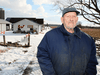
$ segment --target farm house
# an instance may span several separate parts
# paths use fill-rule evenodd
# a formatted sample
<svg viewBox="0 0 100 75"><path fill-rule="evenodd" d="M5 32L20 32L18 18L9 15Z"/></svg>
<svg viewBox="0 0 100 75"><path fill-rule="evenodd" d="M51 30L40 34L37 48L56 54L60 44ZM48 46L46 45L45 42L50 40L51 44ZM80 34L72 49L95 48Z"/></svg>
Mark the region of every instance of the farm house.
<svg viewBox="0 0 100 75"><path fill-rule="evenodd" d="M2 19L0 19L0 32L7 31L11 29L11 23Z"/></svg>
<svg viewBox="0 0 100 75"><path fill-rule="evenodd" d="M24 33L29 32L30 34L30 32L34 33L34 32L38 33L41 32L42 28L42 24L39 24L33 21L27 19L23 19L23 20L17 22L13 24L13 32L16 32L14 33L19 32L23 32Z"/></svg>

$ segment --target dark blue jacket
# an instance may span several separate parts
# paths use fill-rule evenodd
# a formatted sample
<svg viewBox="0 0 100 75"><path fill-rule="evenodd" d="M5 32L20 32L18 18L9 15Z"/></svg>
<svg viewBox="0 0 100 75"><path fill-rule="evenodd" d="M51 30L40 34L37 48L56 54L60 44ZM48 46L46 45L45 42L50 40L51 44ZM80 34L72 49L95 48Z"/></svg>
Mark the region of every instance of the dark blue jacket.
<svg viewBox="0 0 100 75"><path fill-rule="evenodd" d="M37 56L39 64L40 64L41 71L43 72L43 75L96 75L97 71L96 70L96 66L98 63L97 64L96 54L96 50L94 40L90 36L79 30L79 28L75 27L75 33L73 34L68 33L65 29L63 25L50 31L46 33L46 34L39 45L38 48Z"/></svg>

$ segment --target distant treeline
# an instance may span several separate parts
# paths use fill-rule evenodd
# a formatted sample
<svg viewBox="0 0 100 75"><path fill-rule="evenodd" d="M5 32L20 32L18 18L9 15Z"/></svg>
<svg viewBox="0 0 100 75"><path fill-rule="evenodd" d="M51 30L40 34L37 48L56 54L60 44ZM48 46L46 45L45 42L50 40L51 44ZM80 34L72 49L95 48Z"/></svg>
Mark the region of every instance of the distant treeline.
<svg viewBox="0 0 100 75"><path fill-rule="evenodd" d="M95 27L87 26L77 25L77 27L82 28L89 28L96 29L100 29L100 27Z"/></svg>
<svg viewBox="0 0 100 75"><path fill-rule="evenodd" d="M94 29L92 28L96 29L100 29L100 27L95 27L87 26L83 26L80 24L78 25L77 26L77 27L82 28L91 28ZM62 25L52 24L45 24L45 26L50 26L52 28L56 28Z"/></svg>

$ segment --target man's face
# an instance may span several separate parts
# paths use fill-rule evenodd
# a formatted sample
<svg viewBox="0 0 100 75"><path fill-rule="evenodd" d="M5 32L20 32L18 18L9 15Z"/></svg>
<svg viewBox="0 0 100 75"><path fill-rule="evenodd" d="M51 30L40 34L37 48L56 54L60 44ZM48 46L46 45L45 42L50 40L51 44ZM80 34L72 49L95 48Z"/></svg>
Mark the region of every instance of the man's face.
<svg viewBox="0 0 100 75"><path fill-rule="evenodd" d="M65 16L61 17L62 24L63 23L65 28L72 29L74 29L76 26L76 22L77 24L78 18L76 12L69 12L65 14L63 15Z"/></svg>

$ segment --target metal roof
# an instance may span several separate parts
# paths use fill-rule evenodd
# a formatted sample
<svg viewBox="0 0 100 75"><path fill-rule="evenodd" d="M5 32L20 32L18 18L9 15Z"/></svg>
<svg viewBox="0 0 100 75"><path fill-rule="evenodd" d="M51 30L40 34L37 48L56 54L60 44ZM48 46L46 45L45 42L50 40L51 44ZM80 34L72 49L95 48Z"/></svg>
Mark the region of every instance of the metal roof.
<svg viewBox="0 0 100 75"><path fill-rule="evenodd" d="M10 22L6 21L7 20L0 19L0 24L12 24Z"/></svg>
<svg viewBox="0 0 100 75"><path fill-rule="evenodd" d="M33 21L27 19L23 19L23 20L21 20L13 24L16 24L24 20L27 21L29 21L31 23L38 24L36 25L41 25L43 24L39 24Z"/></svg>
<svg viewBox="0 0 100 75"><path fill-rule="evenodd" d="M37 18L39 19L35 18L24 18L18 17L20 18L16 17L11 17L13 18L7 18L6 20L12 23L15 23L24 19L27 19L35 22L39 24L44 24L44 20L43 22L44 19L40 18L41 19Z"/></svg>

